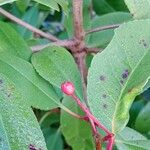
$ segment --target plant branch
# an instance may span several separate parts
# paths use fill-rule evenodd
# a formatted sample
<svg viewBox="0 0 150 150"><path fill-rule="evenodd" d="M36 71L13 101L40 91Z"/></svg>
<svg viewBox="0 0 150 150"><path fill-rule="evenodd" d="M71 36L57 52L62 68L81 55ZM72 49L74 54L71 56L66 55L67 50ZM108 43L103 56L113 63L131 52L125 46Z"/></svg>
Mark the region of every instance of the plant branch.
<svg viewBox="0 0 150 150"><path fill-rule="evenodd" d="M114 137L111 137L108 141L108 146L107 144L106 150L112 150L113 149L114 141Z"/></svg>
<svg viewBox="0 0 150 150"><path fill-rule="evenodd" d="M40 45L33 46L31 47L32 51L33 52L37 52L41 50L50 46L50 45L54 45L59 46L57 45L65 47L69 49L72 49L70 48L74 46L74 41L72 40L62 40L60 41L51 43Z"/></svg>
<svg viewBox="0 0 150 150"><path fill-rule="evenodd" d="M58 38L48 33L46 33L40 30L25 22L18 18L6 11L2 8L0 6L0 14L8 18L14 22L22 26L35 33L53 42L60 41Z"/></svg>
<svg viewBox="0 0 150 150"><path fill-rule="evenodd" d="M83 22L83 15L82 10L83 0L73 0L73 14L74 28L74 35L77 40L81 42L84 40L85 32L84 33Z"/></svg>
<svg viewBox="0 0 150 150"><path fill-rule="evenodd" d="M75 44L73 49L71 49L73 55L75 59L77 64L78 64L78 67L80 71L82 83L83 90L83 94L85 101L87 100L86 95L87 95L86 92L86 81L87 71L85 61L86 52L85 49L85 45L84 41L85 33L83 26L83 11L82 13L83 6L82 8L83 4L83 0L73 0L73 15L74 31L74 40Z"/></svg>
<svg viewBox="0 0 150 150"><path fill-rule="evenodd" d="M120 24L112 24L114 25L109 25L95 28L93 29L87 30L85 34L87 35L95 32L98 32L110 29L112 29L116 28L120 26Z"/></svg>
<svg viewBox="0 0 150 150"><path fill-rule="evenodd" d="M73 13L74 31L74 37L75 45L74 49L71 50L73 54L78 65L78 67L80 71L82 83L83 90L83 94L86 104L88 104L87 101L87 92L86 84L87 74L87 70L85 61L86 53L87 53L85 44L84 40L85 36L85 32L83 26L83 11L82 13L83 0L73 0ZM101 150L101 143L98 139L96 135L98 135L98 131L97 131L95 122L90 116L90 112L89 112L87 107L83 105L82 104L78 98L74 95L72 95L72 97L77 103L80 107L85 113L88 118L92 128L95 142L96 148L96 150Z"/></svg>
<svg viewBox="0 0 150 150"><path fill-rule="evenodd" d="M77 64L78 64L78 67L80 71L81 79L82 83L83 95L84 99L87 105L87 95L86 90L87 92L86 85L87 72L86 63L85 65L85 60L86 54L84 50L82 53L78 53L74 54L75 59Z"/></svg>

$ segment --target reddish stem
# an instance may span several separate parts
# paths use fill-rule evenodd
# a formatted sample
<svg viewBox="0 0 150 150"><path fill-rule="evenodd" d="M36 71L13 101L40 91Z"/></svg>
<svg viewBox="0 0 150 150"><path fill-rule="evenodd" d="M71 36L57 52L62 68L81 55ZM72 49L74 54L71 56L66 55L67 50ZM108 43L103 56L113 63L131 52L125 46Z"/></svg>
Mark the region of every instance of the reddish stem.
<svg viewBox="0 0 150 150"><path fill-rule="evenodd" d="M94 121L95 125L102 129L103 130L109 135L109 134L113 134L103 125L93 116L89 110L85 105L81 103L80 99L74 94L72 95L71 95L74 100L76 101L79 106L86 114L89 118L90 119Z"/></svg>
<svg viewBox="0 0 150 150"><path fill-rule="evenodd" d="M114 136L112 137L108 140L108 144L107 145L106 150L112 150L113 149L114 141Z"/></svg>
<svg viewBox="0 0 150 150"><path fill-rule="evenodd" d="M96 146L96 149L98 150L102 149L100 148L101 146L101 142L108 141L107 148L107 150L112 150L112 149L114 142L114 135L104 126L93 116L89 109L85 104L81 103L80 99L75 95L75 88L72 82L67 81L61 84L61 89L66 95L70 96L75 100L78 105L83 111L86 114L85 117L80 117L79 115L79 118L84 120L90 122L92 128ZM101 128L101 129L107 133L107 134L101 141L100 135L97 130L97 127Z"/></svg>
<svg viewBox="0 0 150 150"><path fill-rule="evenodd" d="M114 135L103 125L92 115L90 111L87 107L87 106L82 103L81 102L79 98L74 94L71 95L71 96L76 102L83 111L85 112L86 116L91 124L94 135L97 135L97 131L96 126L100 128L108 134L103 138L103 141L108 141L107 147L106 150L112 150L114 142Z"/></svg>

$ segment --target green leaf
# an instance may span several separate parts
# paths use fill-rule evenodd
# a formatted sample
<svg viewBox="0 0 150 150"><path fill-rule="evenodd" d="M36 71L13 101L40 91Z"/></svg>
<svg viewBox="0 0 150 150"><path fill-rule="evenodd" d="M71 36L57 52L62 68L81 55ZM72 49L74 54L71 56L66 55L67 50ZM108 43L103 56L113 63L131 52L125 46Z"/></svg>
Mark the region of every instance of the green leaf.
<svg viewBox="0 0 150 150"><path fill-rule="evenodd" d="M150 64L149 66L150 60L150 34L149 30L150 26L150 20L144 20L140 21L133 21L122 25L117 29L115 30L115 34L111 42L108 46L102 53L98 53L93 59L92 64L89 70L88 79L88 95L89 105L94 115L110 130L115 134L124 128L127 123L129 119L129 110L133 101L137 95L143 92L144 85L146 84L150 75Z"/></svg>
<svg viewBox="0 0 150 150"><path fill-rule="evenodd" d="M41 129L50 128L48 127L55 125L53 124L58 124L60 119L60 114L55 112L49 111L45 113L41 118L39 122Z"/></svg>
<svg viewBox="0 0 150 150"><path fill-rule="evenodd" d="M0 0L0 6L8 3L11 3L17 0Z"/></svg>
<svg viewBox="0 0 150 150"><path fill-rule="evenodd" d="M47 146L48 150L63 150L64 149L63 146L63 141L61 135L62 137L60 130L61 129L50 128L45 129L43 130L46 141Z"/></svg>
<svg viewBox="0 0 150 150"><path fill-rule="evenodd" d="M148 0L139 0L141 1L137 0L125 0L125 2L134 18L137 19L146 19L150 18L150 1Z"/></svg>
<svg viewBox="0 0 150 150"><path fill-rule="evenodd" d="M29 39L27 42L27 43L29 47L33 47L37 45L43 45L50 44L50 41L46 39L42 38L44 39L38 38L31 38L33 39Z"/></svg>
<svg viewBox="0 0 150 150"><path fill-rule="evenodd" d="M32 7L25 13L25 14L22 18L22 20L26 22L35 27L36 27L36 26L38 22L38 18L39 16L38 7L36 6ZM26 39L32 38L33 36L33 32L32 32L25 28L19 25L18 26L18 30L22 37Z"/></svg>
<svg viewBox="0 0 150 150"><path fill-rule="evenodd" d="M57 126L59 124L60 120L60 113L52 112L53 111L49 111L45 113L42 117L39 122L43 133L45 138L46 143L48 150L63 150L63 140L62 135L59 127L58 129Z"/></svg>
<svg viewBox="0 0 150 150"><path fill-rule="evenodd" d="M68 2L65 0L50 0L52 1L46 0L33 0L39 3L49 7L55 10L59 11L59 7L58 4L62 7L66 14L67 12L68 6Z"/></svg>
<svg viewBox="0 0 150 150"><path fill-rule="evenodd" d="M19 10L20 11L23 13L25 13L26 10L30 2L30 0L24 0L26 1L21 0L17 0L15 3L17 7Z"/></svg>
<svg viewBox="0 0 150 150"><path fill-rule="evenodd" d="M127 127L117 135L116 138L115 142L118 149L119 150L149 150L150 144L150 140L146 139L146 137L145 137L141 134L134 130L130 128Z"/></svg>
<svg viewBox="0 0 150 150"><path fill-rule="evenodd" d="M28 148L32 146L31 145L37 149L41 149L46 150L46 145L41 131L37 121L32 110L28 106L27 101L23 99L16 89L14 83L10 81L7 77L2 74L0 74L0 113L2 117L2 119L1 120L5 129L9 143L11 149L30 149Z"/></svg>
<svg viewBox="0 0 150 150"><path fill-rule="evenodd" d="M23 96L25 100L26 98L30 106L32 105L33 107L41 109L47 110L61 106L59 99L51 85L49 84L43 79L38 75L30 63L20 58L10 55L6 53L0 53L0 72L4 74L10 78L15 84L18 89L18 90Z"/></svg>
<svg viewBox="0 0 150 150"><path fill-rule="evenodd" d="M14 55L18 56L26 60L30 60L31 54L32 54L31 50L27 45L23 39L9 24L2 22L0 22L0 52L7 52Z"/></svg>
<svg viewBox="0 0 150 150"><path fill-rule="evenodd" d="M149 118L150 114L150 103L149 101L143 109L142 109L137 118L135 122L135 126L136 130L140 131L141 132L149 132L150 130L150 125L149 127L150 121L150 116Z"/></svg>
<svg viewBox="0 0 150 150"><path fill-rule="evenodd" d="M139 99L141 100L136 100L136 98L132 105L130 109L130 119L128 123L128 127L129 126L134 128L135 121L138 115L141 110L145 105L145 100L142 98Z"/></svg>
<svg viewBox="0 0 150 150"><path fill-rule="evenodd" d="M132 19L132 18L131 14L123 12L114 12L116 13L111 13L101 16L96 16L92 21L92 28L100 27L110 25L116 24L120 24L124 22L126 22ZM99 47L103 48L106 47L111 40L114 34L114 29L108 29L110 30L106 30L98 32L97 32L90 34L90 38L87 44L91 47Z"/></svg>
<svg viewBox="0 0 150 150"><path fill-rule="evenodd" d="M114 1L110 0L92 0L93 4L93 7L97 14L101 15L107 13L109 13L117 11L127 11L126 4L125 6L124 0L112 0Z"/></svg>
<svg viewBox="0 0 150 150"><path fill-rule="evenodd" d="M67 142L73 149L74 150L93 150L95 149L94 146L91 129L88 123L73 117L74 116L71 116L67 113L62 110L61 113L61 128L63 135L64 135ZM69 97L66 96L63 100L63 104L69 108L71 108L73 112L77 113L78 114L82 114L82 115L84 114L80 112L82 112L74 101L74 100Z"/></svg>
<svg viewBox="0 0 150 150"><path fill-rule="evenodd" d="M93 7L96 12L96 13L100 15L106 13L113 12L116 10L105 0L95 0L91 1L93 2Z"/></svg>
<svg viewBox="0 0 150 150"><path fill-rule="evenodd" d="M48 0L33 0L41 4L51 8L55 10L59 11L59 9L58 4L54 1L56 0L51 0L51 2Z"/></svg>
<svg viewBox="0 0 150 150"><path fill-rule="evenodd" d="M63 10L67 15L68 12L68 1L66 0L55 0L55 2L61 6Z"/></svg>
<svg viewBox="0 0 150 150"><path fill-rule="evenodd" d="M59 88L63 82L67 80L73 82L75 85L76 89L76 93L82 100L82 92L80 75L74 60L72 56L68 51L61 47L54 46L50 46L50 47L45 49L40 52L33 54L32 58L32 62L37 71L44 79L48 81L53 85L54 85ZM61 126L64 135L67 141L74 149L78 149L82 150L84 147L93 149L92 146L92 142L91 133L90 129L86 123L81 123L83 122L79 120L72 117L63 111L62 110L61 119ZM80 112L77 105L69 98L65 98L64 100L63 98L63 105L67 106L67 108L76 112L76 113ZM89 139L87 140L83 141L85 140L83 139Z"/></svg>
<svg viewBox="0 0 150 150"><path fill-rule="evenodd" d="M82 92L81 81L78 69L72 56L67 50L61 47L55 46L51 46L47 48L46 48L41 51L34 54L33 55L31 59L33 65L38 73L46 80L53 85L59 88L60 88L62 83L65 81L69 81L73 82L76 88L76 93L82 100Z"/></svg>
<svg viewBox="0 0 150 150"><path fill-rule="evenodd" d="M3 150L7 150L5 149L10 150L11 150L10 147L8 138L6 132L5 128L3 123L1 113L0 116L0 149Z"/></svg>
<svg viewBox="0 0 150 150"><path fill-rule="evenodd" d="M109 4L110 5L117 11L125 11L125 12L129 11L124 1L125 0L112 0L114 1L110 0L107 0L107 1Z"/></svg>

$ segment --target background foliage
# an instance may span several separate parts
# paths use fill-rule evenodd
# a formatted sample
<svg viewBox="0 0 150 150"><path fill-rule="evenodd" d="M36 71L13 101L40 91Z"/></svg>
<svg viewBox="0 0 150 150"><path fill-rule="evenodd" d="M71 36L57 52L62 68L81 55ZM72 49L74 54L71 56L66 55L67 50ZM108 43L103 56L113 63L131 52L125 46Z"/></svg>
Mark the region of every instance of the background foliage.
<svg viewBox="0 0 150 150"><path fill-rule="evenodd" d="M95 147L91 129L88 123L77 119L67 113L72 111L83 116L82 112L72 99L62 94L60 90L61 83L67 80L71 81L75 84L76 90L76 95L80 98L82 102L85 102L82 90L82 78L76 62L71 52L66 50L66 48L55 45L46 38L42 38L38 35L23 27L14 23L2 15L0 17L0 149L5 150L33 149L40 150L67 150L71 149L76 150L94 150ZM87 80L87 87L88 105L93 115L115 134L115 143L114 150L148 150L150 146L150 116L150 88L150 83L149 79L150 75L150 14L150 4L149 0L123 0L83 0L83 25L85 30L89 32L91 28L103 27L111 25L119 25L118 29L110 28L96 32L87 33L85 40L87 48L96 48L97 52L88 53L86 56L86 64L89 69ZM0 6L13 15L35 27L47 33L50 33L61 39L72 39L74 32L72 6L72 1L62 0L31 0L0 0ZM38 45L48 45L47 47L38 52L34 53L33 48ZM103 149L107 149L104 143ZM101 131L101 135L105 134Z"/></svg>

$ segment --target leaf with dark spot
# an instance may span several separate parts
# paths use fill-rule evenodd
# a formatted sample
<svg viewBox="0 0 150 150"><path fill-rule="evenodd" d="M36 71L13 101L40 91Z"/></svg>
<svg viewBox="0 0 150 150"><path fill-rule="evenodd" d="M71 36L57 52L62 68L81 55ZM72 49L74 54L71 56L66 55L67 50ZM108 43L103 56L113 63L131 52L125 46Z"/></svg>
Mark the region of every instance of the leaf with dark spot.
<svg viewBox="0 0 150 150"><path fill-rule="evenodd" d="M107 98L107 95L105 94L102 95L103 98Z"/></svg>
<svg viewBox="0 0 150 150"><path fill-rule="evenodd" d="M106 109L107 109L108 105L107 104L103 104L103 108Z"/></svg>
<svg viewBox="0 0 150 150"><path fill-rule="evenodd" d="M3 84L3 80L1 78L0 81L0 85Z"/></svg>
<svg viewBox="0 0 150 150"><path fill-rule="evenodd" d="M101 81L105 81L106 80L106 76L102 75L101 74L100 79Z"/></svg>
<svg viewBox="0 0 150 150"><path fill-rule="evenodd" d="M150 5L149 0L124 0L127 6L130 11L131 14L133 14L133 18L137 20L144 19L149 19L150 17ZM139 32L139 30L135 30L138 32ZM143 28L143 26L140 27Z"/></svg>
<svg viewBox="0 0 150 150"><path fill-rule="evenodd" d="M93 59L88 73L88 77L87 94L89 106L91 111L94 115L99 120L110 130L115 134L123 130L127 123L129 118L129 110L136 96L143 92L148 86L145 87L148 81L150 74L150 46L146 43L150 43L150 20L136 20L126 23L125 23L115 30L115 34L112 40L105 50L101 53L96 54ZM104 111L98 107L100 104L102 109L104 102L103 93L107 94L107 103L111 106L108 112ZM141 39L141 44L137 43L140 41ZM146 49L143 44L148 47ZM101 82L106 80L108 82Z"/></svg>
<svg viewBox="0 0 150 150"><path fill-rule="evenodd" d="M33 146L35 145L30 144L29 146L29 150L38 150Z"/></svg>
<svg viewBox="0 0 150 150"><path fill-rule="evenodd" d="M8 53L0 53L0 72L4 74L13 81L13 82L19 91L26 100L27 102L28 100L28 105L44 110L55 108L62 105L60 102L60 100L53 87L46 81L38 75L33 67L29 62L25 61L22 59L15 56L11 55ZM13 86L11 85L9 87L11 93L13 90ZM1 88L3 86L0 86L0 90ZM44 104L43 102L44 99Z"/></svg>
<svg viewBox="0 0 150 150"><path fill-rule="evenodd" d="M146 49L148 46L147 42L143 39L139 41L139 44L142 44Z"/></svg>
<svg viewBox="0 0 150 150"><path fill-rule="evenodd" d="M124 82L123 79L122 81L121 79L120 82L123 86Z"/></svg>
<svg viewBox="0 0 150 150"><path fill-rule="evenodd" d="M0 136L2 136L3 140L3 144L0 144L0 150L12 150L10 149L16 150L20 150L20 148L24 150L28 149L27 147L28 143L29 143L33 142L36 147L41 147L44 149L42 150L47 150L43 135L40 128L36 118L32 110L25 99L23 99L21 94L17 91L17 89L12 81L9 80L5 75L1 74L0 75L0 76L3 81L3 86L1 87L0 94Z"/></svg>
<svg viewBox="0 0 150 150"><path fill-rule="evenodd" d="M125 79L129 76L129 72L130 71L126 70L122 73L122 78Z"/></svg>

